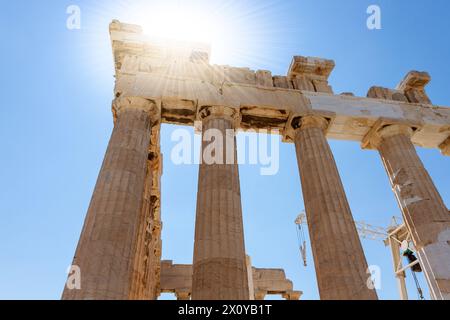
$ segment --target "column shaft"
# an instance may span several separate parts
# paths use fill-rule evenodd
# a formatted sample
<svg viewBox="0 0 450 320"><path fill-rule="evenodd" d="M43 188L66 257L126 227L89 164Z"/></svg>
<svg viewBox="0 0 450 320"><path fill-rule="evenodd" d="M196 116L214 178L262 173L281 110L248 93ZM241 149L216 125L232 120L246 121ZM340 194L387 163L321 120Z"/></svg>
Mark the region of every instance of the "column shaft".
<svg viewBox="0 0 450 320"><path fill-rule="evenodd" d="M296 151L311 242L320 296L321 300L333 300L378 299L375 290L370 290L367 284L369 277L367 264L355 225L335 161L324 133L325 119L311 116L302 118L300 128L296 130L295 141Z"/></svg>
<svg viewBox="0 0 450 320"><path fill-rule="evenodd" d="M160 231L155 229L157 221L156 215L155 201L159 201L152 193L154 173L158 174L158 170L156 170L153 162L149 160L147 163L147 173L145 182L142 211L139 224L138 240L135 247L134 272L130 295L130 299L137 300L155 300L157 296L157 289L159 281L157 270L161 262L160 256L156 254L156 247L160 239Z"/></svg>
<svg viewBox="0 0 450 320"><path fill-rule="evenodd" d="M114 128L93 194L73 262L81 271L81 290L64 288L63 299L129 299L133 273L133 264L140 219L142 210L144 185L150 138L151 121L149 112L144 108L131 106L121 110ZM136 100L130 99L125 101L130 104L143 104L143 99Z"/></svg>
<svg viewBox="0 0 450 320"><path fill-rule="evenodd" d="M410 138L411 133L406 129L396 128L391 125L386 131L379 144L378 149L403 215L404 220L411 234L430 288L432 299L450 299L450 216L448 210L443 201L431 178L422 163ZM396 129L397 134L392 130Z"/></svg>
<svg viewBox="0 0 450 320"><path fill-rule="evenodd" d="M204 158L200 165L198 187L193 271L192 300L249 300L249 295L243 227L239 178L233 120L226 117L208 117L203 122L203 138L208 130L216 130L221 133L221 137L215 136L215 139L222 139L224 148L224 160L226 152L234 152L234 164L216 164L207 164ZM227 129L233 133L231 146L226 146ZM203 139L202 148L202 155L209 143ZM226 147L230 147L235 150L226 150Z"/></svg>

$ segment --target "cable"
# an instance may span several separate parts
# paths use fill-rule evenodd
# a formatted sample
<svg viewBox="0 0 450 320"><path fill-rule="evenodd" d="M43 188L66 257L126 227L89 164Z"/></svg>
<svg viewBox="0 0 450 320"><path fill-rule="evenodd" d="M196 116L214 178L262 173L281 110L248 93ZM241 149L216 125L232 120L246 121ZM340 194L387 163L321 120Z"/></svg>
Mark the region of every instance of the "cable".
<svg viewBox="0 0 450 320"><path fill-rule="evenodd" d="M421 300L425 300L424 295L423 297L423 292L421 288L418 280L414 271L411 268L411 272L415 282L418 294L418 298Z"/></svg>
<svg viewBox="0 0 450 320"><path fill-rule="evenodd" d="M304 232L302 228L301 223L298 224L297 233L298 243L301 255L303 261L303 265L306 267L307 266L306 253L306 244Z"/></svg>

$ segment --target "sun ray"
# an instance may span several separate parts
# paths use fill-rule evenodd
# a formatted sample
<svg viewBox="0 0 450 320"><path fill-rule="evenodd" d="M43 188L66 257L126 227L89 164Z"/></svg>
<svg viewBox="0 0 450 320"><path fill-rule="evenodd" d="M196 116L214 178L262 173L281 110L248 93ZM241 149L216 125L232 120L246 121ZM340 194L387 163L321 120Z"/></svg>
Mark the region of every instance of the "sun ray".
<svg viewBox="0 0 450 320"><path fill-rule="evenodd" d="M283 14L294 9L291 4L274 1L264 3L254 0L250 0L245 2L236 0L187 0L183 1L175 0L158 1L150 0L120 0L112 2L94 2L82 8L84 16L82 28L86 35L83 39L84 43L79 43L80 55L93 73L111 75L112 57L105 60L105 56L111 56L107 27L114 18L126 23L142 25L145 33L151 37L164 38L209 44L211 48L210 62L214 64L224 64L261 69L269 69L283 73L287 67L285 58L282 54L283 50L295 53L287 39L298 37L298 25L295 29L295 22L282 19ZM285 36L291 34L291 38Z"/></svg>

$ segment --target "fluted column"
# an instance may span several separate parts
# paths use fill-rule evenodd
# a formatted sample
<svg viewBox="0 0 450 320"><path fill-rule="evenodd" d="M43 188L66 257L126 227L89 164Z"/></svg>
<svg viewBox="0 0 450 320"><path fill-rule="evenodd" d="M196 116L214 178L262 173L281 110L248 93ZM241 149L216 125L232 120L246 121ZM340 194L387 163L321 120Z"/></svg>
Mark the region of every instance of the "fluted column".
<svg viewBox="0 0 450 320"><path fill-rule="evenodd" d="M147 172L144 186L143 201L140 218L139 219L139 227L135 250L134 259L133 276L130 293L130 298L134 300L147 300L151 297L150 292L152 290L145 290L147 289L145 284L147 279L145 277L149 262L145 260L152 256L146 256L149 244L145 240L148 235L149 220L151 221L153 213L151 206L150 195L152 184L153 169L150 161L147 161Z"/></svg>
<svg viewBox="0 0 450 320"><path fill-rule="evenodd" d="M334 300L377 299L376 291L369 289L367 284L369 276L367 272L368 267L346 196L333 155L325 136L324 132L328 124L325 118L318 116L311 115L300 118L294 119L293 124L295 130L295 145L310 236L320 296L321 300Z"/></svg>
<svg viewBox="0 0 450 320"><path fill-rule="evenodd" d="M81 278L81 289L70 289L66 287L63 293L63 299L128 299L130 295L138 234L142 208L152 121L157 111L155 103L141 98L130 97L117 99L114 104L114 112L117 118L93 194L74 259L72 264L79 267Z"/></svg>
<svg viewBox="0 0 450 320"><path fill-rule="evenodd" d="M160 206L160 199L152 192L155 188L159 189L159 184L154 182L160 180L161 170L160 158L162 156L157 152L152 151L149 155L149 159L147 162L147 173L145 183L142 210L139 225L138 240L136 244L134 259L134 273L130 295L130 299L137 300L153 300L157 298L157 291L159 284L159 280L158 267L161 263L160 256L157 252L157 247L161 241L160 232L160 223L157 210ZM157 195L161 194L158 189Z"/></svg>
<svg viewBox="0 0 450 320"><path fill-rule="evenodd" d="M429 286L432 299L450 299L450 214L432 180L420 159L411 140L413 130L406 125L394 124L386 126L373 135L371 143L377 148L380 154L402 213L405 222L410 232Z"/></svg>
<svg viewBox="0 0 450 320"><path fill-rule="evenodd" d="M200 115L202 119L202 161L200 165L198 186L193 271L192 300L249 300L249 294L244 241L241 201L235 137L234 133L235 125L235 110L224 107L209 107L203 109ZM215 143L216 148L212 148L210 143ZM211 157L217 160L211 164Z"/></svg>

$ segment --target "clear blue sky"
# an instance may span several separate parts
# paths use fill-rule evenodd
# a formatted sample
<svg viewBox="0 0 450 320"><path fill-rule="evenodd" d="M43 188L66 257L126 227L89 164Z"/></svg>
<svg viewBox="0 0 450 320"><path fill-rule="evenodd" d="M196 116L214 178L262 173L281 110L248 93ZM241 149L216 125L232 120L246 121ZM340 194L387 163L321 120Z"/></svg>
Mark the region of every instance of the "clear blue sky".
<svg viewBox="0 0 450 320"><path fill-rule="evenodd" d="M72 259L92 192L112 128L111 103L113 96L113 66L107 25L113 18L133 23L133 10L152 18L154 1L75 1L50 1L2 0L0 10L0 62L1 78L0 136L2 141L0 167L0 299L59 299L66 277L65 272ZM293 55L310 55L334 59L337 64L330 81L336 93L349 91L363 97L372 85L394 87L410 69L425 70L433 76L427 92L436 105L450 105L449 74L450 41L448 41L450 3L446 0L422 1L400 0L352 0L336 1L312 0L282 1L223 1L208 1L207 10L216 7L235 15L229 27L238 25L240 30L231 36L240 38L239 48L232 48L232 54L220 58L218 63L272 70L274 74L285 74ZM256 267L283 267L297 289L304 291L305 299L317 299L318 295L311 255L308 247L310 266L303 269L299 257L294 219L304 207L293 145L282 144L279 173L274 176L259 176L259 166L240 166L246 247ZM393 215L399 216L399 211L378 154L372 151L362 151L357 143L330 141L355 219L386 227ZM197 177L198 166L174 166L167 155L164 163L162 216L163 222L163 258L173 260L177 263L191 263L192 259ZM381 242L364 240L363 244L369 264L378 264L382 269L382 288L378 293L381 299L396 299L398 295L392 269L390 253ZM417 149L446 203L450 205L450 158L442 156L438 150ZM371 4L378 4L382 11L382 30L369 31L366 26L366 9ZM82 15L81 30L66 29L66 8L72 4L79 5ZM171 126L164 126L161 141L163 154L169 155L174 143L170 141ZM410 290L411 298L416 298L416 292ZM408 276L409 287L413 289L411 280ZM185 7L190 1L182 1Z"/></svg>

